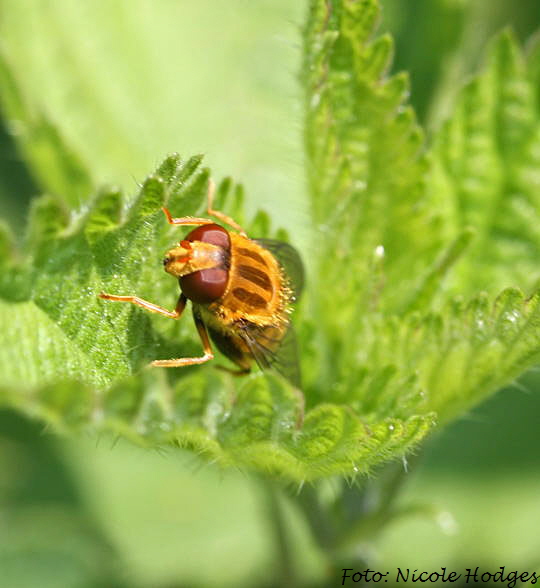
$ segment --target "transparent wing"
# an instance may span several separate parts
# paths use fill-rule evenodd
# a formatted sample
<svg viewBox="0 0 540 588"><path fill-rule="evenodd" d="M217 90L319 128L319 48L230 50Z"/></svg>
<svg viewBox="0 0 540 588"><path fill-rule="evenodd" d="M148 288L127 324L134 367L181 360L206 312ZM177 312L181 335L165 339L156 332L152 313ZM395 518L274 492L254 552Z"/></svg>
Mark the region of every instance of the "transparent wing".
<svg viewBox="0 0 540 588"><path fill-rule="evenodd" d="M239 334L248 347L253 357L261 369L274 369L291 382L296 388L301 389L301 376L297 343L294 328L290 324L286 327L246 325Z"/></svg>
<svg viewBox="0 0 540 588"><path fill-rule="evenodd" d="M298 251L291 245L285 242L271 239L255 239L253 240L271 252L275 256L283 270L288 280L288 284L293 292L295 301L299 299L304 286L304 268Z"/></svg>

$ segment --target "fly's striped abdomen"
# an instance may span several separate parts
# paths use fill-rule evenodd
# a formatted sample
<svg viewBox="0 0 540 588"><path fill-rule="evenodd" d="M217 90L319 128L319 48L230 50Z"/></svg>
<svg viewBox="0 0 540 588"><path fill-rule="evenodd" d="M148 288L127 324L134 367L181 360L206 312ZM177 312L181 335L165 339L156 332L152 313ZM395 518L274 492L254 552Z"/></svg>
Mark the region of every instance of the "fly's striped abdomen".
<svg viewBox="0 0 540 588"><path fill-rule="evenodd" d="M274 314L281 311L282 302L280 293L282 286L280 269L277 262L271 253L253 241L237 234L231 233L231 250L228 287L220 303L232 311L233 313L239 311L251 317L265 317L272 318Z"/></svg>

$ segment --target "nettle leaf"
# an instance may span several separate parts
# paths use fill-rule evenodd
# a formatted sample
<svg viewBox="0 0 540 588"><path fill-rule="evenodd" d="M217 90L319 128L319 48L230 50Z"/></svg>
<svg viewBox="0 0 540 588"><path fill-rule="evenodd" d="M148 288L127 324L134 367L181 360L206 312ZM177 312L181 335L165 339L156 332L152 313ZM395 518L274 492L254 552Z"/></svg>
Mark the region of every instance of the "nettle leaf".
<svg viewBox="0 0 540 588"><path fill-rule="evenodd" d="M308 397L312 403L332 401L347 404L369 424L390 416L404 420L435 414L439 423L455 418L538 362L540 352L537 298L521 294L516 285L530 294L537 282L538 236L538 131L537 52L531 51L528 65L510 34L503 34L491 49L485 70L462 91L455 113L429 151L410 107L406 105L407 79L404 75L386 76L392 53L391 38L373 36L381 8L376 0L326 2L312 1L306 30L305 57L302 74L306 92L305 144L308 157L308 174L319 257L313 260L305 323L305 336L314 339L307 359Z"/></svg>
<svg viewBox="0 0 540 588"><path fill-rule="evenodd" d="M443 194L450 205L446 221L449 231L455 235L464 226L472 226L476 234L470 253L464 258L453 280L454 288L468 294L484 289L492 293L503 287L519 285L529 292L534 291L540 283L538 260L540 253L540 224L537 219L540 203L540 105L538 91L538 55L532 52L528 64L511 33L505 32L495 40L489 52L484 71L464 88L452 117L443 127L434 144L431 177L432 188Z"/></svg>

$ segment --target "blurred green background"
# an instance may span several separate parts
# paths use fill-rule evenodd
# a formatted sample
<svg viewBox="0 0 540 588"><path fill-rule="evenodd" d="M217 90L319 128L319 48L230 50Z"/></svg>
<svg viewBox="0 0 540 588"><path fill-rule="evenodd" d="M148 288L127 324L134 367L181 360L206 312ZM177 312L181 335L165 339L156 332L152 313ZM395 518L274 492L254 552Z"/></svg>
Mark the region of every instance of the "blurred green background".
<svg viewBox="0 0 540 588"><path fill-rule="evenodd" d="M295 79L301 63L301 29L306 2L282 0L177 1L124 0L4 0L0 4L0 46L30 111L49 118L91 171L93 184L118 184L130 194L167 152L203 153L216 178L229 174L245 184L250 211L263 206L304 248L310 235L308 210L302 166L302 93ZM267 499L257 480L241 473L222 472L183 452L150 452L110 438L59 439L10 412L1 412L0 423L0 586L272 586L274 549L268 525ZM538 533L540 482L540 377L533 372L427 442L411 470L401 501L434 504L441 510L438 520L411 517L395 524L379 539L374 556L379 570L400 566L425 569L474 567L524 569L540 565L540 537ZM411 101L430 134L450 110L454 93L481 61L482 50L493 33L509 23L524 42L540 25L538 0L383 0L383 29L389 29L396 38L395 70L408 69L412 79ZM25 142L16 120L4 120L0 137L0 213L21 235L30 199L40 193L39 177L32 176L17 145ZM299 517L290 509L297 558L308 586L320 576L323 567Z"/></svg>

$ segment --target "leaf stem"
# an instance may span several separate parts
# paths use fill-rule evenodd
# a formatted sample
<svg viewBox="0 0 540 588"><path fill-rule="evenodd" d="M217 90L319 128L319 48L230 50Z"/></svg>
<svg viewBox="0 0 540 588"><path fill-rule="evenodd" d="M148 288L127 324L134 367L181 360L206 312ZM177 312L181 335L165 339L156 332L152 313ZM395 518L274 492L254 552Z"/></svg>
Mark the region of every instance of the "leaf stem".
<svg viewBox="0 0 540 588"><path fill-rule="evenodd" d="M268 479L261 479L261 485L265 495L267 518L269 522L273 536L276 551L277 585L287 588L294 588L299 585L298 578L294 562L293 551L281 501L280 492L275 483Z"/></svg>

